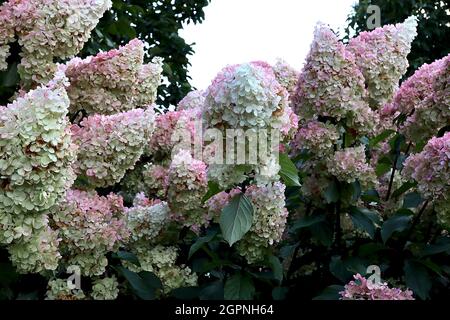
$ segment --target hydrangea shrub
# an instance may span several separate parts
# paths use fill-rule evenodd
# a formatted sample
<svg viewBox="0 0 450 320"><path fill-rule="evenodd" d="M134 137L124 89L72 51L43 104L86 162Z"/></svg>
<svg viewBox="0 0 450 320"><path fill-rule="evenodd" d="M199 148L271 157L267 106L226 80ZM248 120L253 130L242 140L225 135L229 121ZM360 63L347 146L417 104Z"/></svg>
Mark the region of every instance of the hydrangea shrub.
<svg viewBox="0 0 450 320"><path fill-rule="evenodd" d="M10 46L17 42L20 48L19 85L11 103L0 107L0 243L17 273L38 273L48 284L42 291L42 298L53 300L112 300L128 295L143 299L183 297L187 286L205 298L280 298L280 292L312 298L333 287L335 299L394 300L426 299L445 291L445 283L431 278L432 271L448 279L449 208L450 102L449 77L450 55L419 69L412 77L399 84L407 68L407 56L416 33L416 18L361 34L344 44L328 26L318 23L304 67L299 72L280 59L273 65L260 60L224 67L205 90L192 91L170 110L155 105L157 87L162 83L162 58L155 57L149 64L143 64L145 41L134 39L118 48L82 59L74 56L80 51L103 13L111 6L111 1L54 0L9 0L0 7L0 70L7 69ZM365 268L371 265L383 265L382 281L373 283ZM83 285L69 288L67 280L73 270ZM251 161L255 142L262 151L256 161ZM243 150L244 161L233 161L239 147ZM240 296L240 286L247 286L248 295ZM230 138L238 143L231 149L227 143Z"/></svg>

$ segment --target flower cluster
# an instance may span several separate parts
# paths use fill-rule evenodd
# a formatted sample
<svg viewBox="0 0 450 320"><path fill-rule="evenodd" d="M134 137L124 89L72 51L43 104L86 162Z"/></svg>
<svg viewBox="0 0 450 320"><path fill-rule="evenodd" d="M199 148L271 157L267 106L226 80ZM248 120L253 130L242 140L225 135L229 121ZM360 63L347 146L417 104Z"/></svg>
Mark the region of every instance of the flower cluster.
<svg viewBox="0 0 450 320"><path fill-rule="evenodd" d="M210 223L205 218L202 210L197 210L207 189L207 181L206 164L199 160L194 159L188 151L184 150L180 150L174 157L170 165L168 172L168 178L170 182L168 189L168 202L173 212L182 223L196 231L200 226Z"/></svg>
<svg viewBox="0 0 450 320"><path fill-rule="evenodd" d="M393 106L393 111L397 111L402 113L407 116L405 123L401 127L401 131L412 141L414 141L431 138L437 130L444 127L449 124L450 112L450 54L445 57L430 64L422 66L415 74L403 83L395 95Z"/></svg>
<svg viewBox="0 0 450 320"><path fill-rule="evenodd" d="M364 99L366 95L364 84L364 78L357 66L353 55L346 51L345 45L339 41L336 35L327 27L323 25L318 25L315 30L314 39L304 67L299 77L295 94L292 99L295 112L303 119L307 120L316 118L318 116L334 118L338 120L349 117L349 114L356 113L353 109L364 104ZM370 108L366 105L366 109Z"/></svg>
<svg viewBox="0 0 450 320"><path fill-rule="evenodd" d="M152 155L157 158L160 162L166 163L171 154L178 152L177 147L191 151L196 131L195 121L197 117L198 109L185 109L187 110L175 111L170 111L157 116L155 122L155 129L147 147L146 154Z"/></svg>
<svg viewBox="0 0 450 320"><path fill-rule="evenodd" d="M47 86L41 86L16 100L5 108L0 106L0 242L9 245L10 258L20 272L39 272L46 269L55 270L61 257L58 251L58 234L48 227L48 210L58 203L65 192L73 183L75 176L71 167L75 159L76 150L71 141L71 136L66 115L69 103L65 89L66 79L59 73Z"/></svg>
<svg viewBox="0 0 450 320"><path fill-rule="evenodd" d="M253 172L258 183L263 184L278 180L279 167L272 149L267 151L271 155L250 161L262 147L260 140L267 138L267 144L279 149L280 140L292 136L297 127L298 118L292 111L288 105L288 94L286 90L277 80L273 68L265 62L258 61L237 65L227 66L216 77L207 90L203 113L203 117L207 127L220 130L222 134L216 137L215 143L220 139L234 141L235 137L238 142L237 149L241 147L245 148L245 156L243 163L229 163L223 164L223 159L210 163L208 174L209 178L219 183L222 187L227 188L242 182ZM233 131L234 137L230 137L227 129L239 129ZM221 150L211 150L211 153L217 152L219 157L223 156ZM232 149L228 149L224 151L234 158ZM205 147L214 149L214 144L210 144ZM266 130L266 136L262 135L262 130ZM248 140L248 147L244 146Z"/></svg>
<svg viewBox="0 0 450 320"><path fill-rule="evenodd" d="M285 61L281 59L277 59L276 63L273 66L273 71L277 80L287 91L290 95L294 94L299 76L299 72L292 67Z"/></svg>
<svg viewBox="0 0 450 320"><path fill-rule="evenodd" d="M389 288L387 283L375 284L370 283L369 281L359 274L353 275L354 279L345 285L345 290L340 293L342 300L415 300L412 294L412 291L408 290L404 291L398 288Z"/></svg>
<svg viewBox="0 0 450 320"><path fill-rule="evenodd" d="M47 87L43 86L31 91L8 106L0 108L0 171L1 175L0 192L0 212L13 213L45 210L54 205L64 192L73 183L74 175L71 166L75 158L76 149L72 143L66 115L69 103L63 84L55 82Z"/></svg>
<svg viewBox="0 0 450 320"><path fill-rule="evenodd" d="M67 279L55 279L48 282L48 289L46 295L46 300L82 300L87 299L82 289L70 289L67 283Z"/></svg>
<svg viewBox="0 0 450 320"><path fill-rule="evenodd" d="M328 172L342 182L352 183L358 180L362 186L366 188L377 185L378 182L373 167L367 164L364 146L358 146L360 147L348 148L335 152L333 157L329 159L327 164Z"/></svg>
<svg viewBox="0 0 450 320"><path fill-rule="evenodd" d="M335 144L336 144L340 137L339 133L337 129L334 125L313 120L308 122L299 129L292 143L293 150L301 150L305 149L310 151L313 156L321 157L332 154L334 150L333 148Z"/></svg>
<svg viewBox="0 0 450 320"><path fill-rule="evenodd" d="M276 111L282 111L285 107L287 103L287 91L278 83L272 70L257 63L244 63L246 64L228 66L219 73L208 88L206 92L206 96L204 116L208 124L213 127L240 128L269 127L272 121L273 115Z"/></svg>
<svg viewBox="0 0 450 320"><path fill-rule="evenodd" d="M205 94L203 91L199 90L195 90L190 92L181 100L180 101L177 106L177 110L185 110L194 109L201 110L203 107L205 100Z"/></svg>
<svg viewBox="0 0 450 320"><path fill-rule="evenodd" d="M126 209L127 221L127 226L130 231L132 241L150 241L157 237L169 219L170 210L166 202L156 201L152 201L146 198L144 194L140 193L135 198L133 207Z"/></svg>
<svg viewBox="0 0 450 320"><path fill-rule="evenodd" d="M402 23L394 25L387 25L369 32L362 32L355 38L351 39L348 45L347 50L354 54L356 63L364 75L368 90L370 103L371 107L377 109L382 107L389 102L398 86L398 82L406 71L408 66L407 56L411 49L411 44L416 35L417 21L416 17L413 16L408 18Z"/></svg>
<svg viewBox="0 0 450 320"><path fill-rule="evenodd" d="M137 272L146 271L155 273L163 284L163 289L164 293L168 293L174 289L187 286L197 286L197 275L191 271L189 267L182 265L179 266L175 264L178 257L178 251L176 247L171 246L165 247L161 245L158 245L151 248L144 246L139 246L133 249L140 263L140 267L127 263L126 264L130 270Z"/></svg>
<svg viewBox="0 0 450 320"><path fill-rule="evenodd" d="M403 173L407 178L413 179L418 182L418 191L426 198L434 200L436 204L435 208L438 214L438 218L446 228L450 228L450 213L448 209L448 204L450 200L450 189L449 185L450 177L450 132L448 132L441 138L434 137L428 141L422 152L410 156L405 162Z"/></svg>
<svg viewBox="0 0 450 320"><path fill-rule="evenodd" d="M61 256L58 250L58 245L60 241L57 232L48 227L42 230L34 231L30 238L26 240L15 241L7 248L10 255L10 260L20 273L37 273L46 270L55 270L58 266Z"/></svg>
<svg viewBox="0 0 450 320"><path fill-rule="evenodd" d="M119 292L117 278L114 276L110 277L106 277L101 279L97 279L93 282L91 296L94 300L115 300L118 296Z"/></svg>
<svg viewBox="0 0 450 320"><path fill-rule="evenodd" d="M287 220L288 212L285 206L285 199L284 195L285 187L281 182L275 182L265 186L260 186L252 185L246 190L245 195L249 198L253 205L254 209L252 226L250 230L238 244L238 251L246 258L249 263L260 262L264 257L268 247L281 240Z"/></svg>
<svg viewBox="0 0 450 320"><path fill-rule="evenodd" d="M78 53L89 38L92 31L105 11L110 8L113 3L109 0L30 0L26 1L10 0L0 7L0 16L2 21L0 25L0 43L2 56L7 56L7 45L14 40L14 36L18 37L22 48L21 53L22 58L19 69L22 81L28 86L34 83L42 83L52 78L56 69L55 58L66 59ZM0 65L5 68L4 60L0 60Z"/></svg>
<svg viewBox="0 0 450 320"><path fill-rule="evenodd" d="M127 228L122 199L120 196L111 194L106 197L98 196L95 191L88 192L77 190L68 190L65 200L54 213L52 217L54 225L58 228L61 239L61 248L65 253L64 260L67 265L79 265L83 275L101 275L105 270L107 263L106 252L117 250L120 245L128 241L130 235Z"/></svg>
<svg viewBox="0 0 450 320"><path fill-rule="evenodd" d="M168 173L169 169L164 167L164 166L152 164L153 163L149 163L144 166L144 169L142 175L147 194L154 195L158 198L165 198L169 184Z"/></svg>
<svg viewBox="0 0 450 320"><path fill-rule="evenodd" d="M95 115L87 117L81 122L80 126L76 125L72 125L73 136L73 140L79 147L78 158L75 167L78 174L84 175L92 186L99 187L104 187L113 185L121 180L127 170L132 169L144 151L145 145L153 131L154 125L154 112L152 108L145 109L136 109L126 112L108 116L102 115Z"/></svg>
<svg viewBox="0 0 450 320"><path fill-rule="evenodd" d="M70 81L70 85L67 90L71 103L70 109L72 113L83 109L88 114L96 113L108 115L128 111L137 107L151 105L155 102L157 88L161 83L162 62L161 58L154 58L152 63L143 65L144 53L144 45L142 41L134 39L124 46L107 52L102 52L93 57L89 57L85 59L75 58L62 67Z"/></svg>

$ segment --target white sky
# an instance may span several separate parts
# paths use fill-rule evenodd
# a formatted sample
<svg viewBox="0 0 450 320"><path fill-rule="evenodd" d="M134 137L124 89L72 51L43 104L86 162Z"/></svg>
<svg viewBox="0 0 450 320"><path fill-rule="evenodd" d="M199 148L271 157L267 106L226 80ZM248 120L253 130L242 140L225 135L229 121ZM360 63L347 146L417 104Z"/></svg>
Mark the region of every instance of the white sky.
<svg viewBox="0 0 450 320"><path fill-rule="evenodd" d="M220 70L228 64L242 63L257 60L264 60L273 64L278 56L300 71L302 67L312 41L315 24L319 21L329 24L336 31L342 30L345 25L346 19L355 0L213 0L205 9L205 20L200 24L187 24L180 33L187 43L196 43L194 47L195 54L189 57L192 65L189 72L192 79L191 83L198 89L205 89Z"/></svg>

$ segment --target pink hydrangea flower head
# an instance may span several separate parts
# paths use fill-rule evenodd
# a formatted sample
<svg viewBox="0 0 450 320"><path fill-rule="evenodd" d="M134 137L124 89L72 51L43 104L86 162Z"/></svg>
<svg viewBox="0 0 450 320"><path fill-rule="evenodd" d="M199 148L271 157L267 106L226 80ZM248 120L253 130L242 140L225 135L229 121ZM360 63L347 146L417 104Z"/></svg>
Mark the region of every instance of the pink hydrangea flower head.
<svg viewBox="0 0 450 320"><path fill-rule="evenodd" d="M368 87L369 101L372 108L379 109L385 104L391 101L394 93L398 86L398 82L406 71L408 66L407 56L411 49L411 44L416 35L417 21L416 17L413 16L408 18L402 23L394 25L387 25L369 32L362 32L356 38L351 39L347 47L348 51L354 54L356 63L364 75L365 81Z"/></svg>
<svg viewBox="0 0 450 320"><path fill-rule="evenodd" d="M342 300L415 300L413 296L413 292L410 290L402 290L398 288L389 288L386 283L376 284L369 283L369 281L359 274L353 275L354 279L345 285L345 290L340 293Z"/></svg>
<svg viewBox="0 0 450 320"><path fill-rule="evenodd" d="M145 109L136 109L126 112L108 116L95 114L84 119L79 126L77 125L72 126L73 136L73 140L79 147L79 152L77 161L75 165L76 172L85 176L91 186L101 187L110 186L120 181L124 176L126 171L133 168L135 164L143 153L146 143L149 139L153 131L154 125L154 112L152 108Z"/></svg>
<svg viewBox="0 0 450 320"><path fill-rule="evenodd" d="M65 65L61 67L65 72L71 84L67 90L71 101L71 112L83 110L88 114L96 113L109 115L114 113L128 111L137 107L151 105L156 101L156 91L161 81L162 63L161 58L154 58L151 63L144 65L144 45L142 41L134 39L124 46L106 52L102 52L93 57L87 57L86 59L74 58Z"/></svg>

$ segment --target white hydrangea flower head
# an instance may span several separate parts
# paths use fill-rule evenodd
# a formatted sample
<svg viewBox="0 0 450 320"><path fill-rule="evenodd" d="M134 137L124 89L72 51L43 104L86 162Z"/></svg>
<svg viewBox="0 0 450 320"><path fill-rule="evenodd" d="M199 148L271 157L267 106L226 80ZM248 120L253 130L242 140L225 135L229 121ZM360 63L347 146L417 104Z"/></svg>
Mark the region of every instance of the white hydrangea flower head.
<svg viewBox="0 0 450 320"><path fill-rule="evenodd" d="M20 273L37 273L46 270L56 270L56 269L61 258L58 248L60 240L58 237L58 233L49 228L45 229L33 234L31 238L26 241L21 240L14 242L7 248L10 255L10 259L12 263Z"/></svg>
<svg viewBox="0 0 450 320"><path fill-rule="evenodd" d="M48 282L48 289L46 295L46 300L84 300L86 297L84 293L81 289L70 289L67 283L67 279L53 279Z"/></svg>
<svg viewBox="0 0 450 320"><path fill-rule="evenodd" d="M0 212L22 212L46 210L56 204L61 197L74 181L75 176L71 167L75 159L76 148L72 143L68 120L66 114L68 109L69 101L64 86L65 82L62 78L53 80L48 86L42 86L17 99L6 107L0 107Z"/></svg>
<svg viewBox="0 0 450 320"><path fill-rule="evenodd" d="M118 296L119 293L118 282L115 276L114 276L97 279L93 282L92 291L90 295L94 300L115 300Z"/></svg>
<svg viewBox="0 0 450 320"><path fill-rule="evenodd" d="M81 50L89 38L92 31L105 11L112 6L111 0L35 0L25 1L9 0L0 7L1 17L7 20L0 24L0 44L8 44L17 36L22 49L21 53L22 59L18 69L23 83L29 87L35 83L43 83L51 79L56 69L55 58L64 59L74 56Z"/></svg>
<svg viewBox="0 0 450 320"><path fill-rule="evenodd" d="M151 241L155 239L169 220L170 209L166 202L156 201L151 201L147 199L142 195L138 195L132 208L126 209L127 219L127 225L130 231L132 241L141 241L139 240ZM136 202L136 200L139 196L143 196L147 201Z"/></svg>
<svg viewBox="0 0 450 320"><path fill-rule="evenodd" d="M238 251L246 258L249 263L261 262L268 247L280 241L284 231L287 220L288 212L285 206L285 195L284 197L285 186L280 182L276 182L263 186L252 185L248 188L245 193L252 203L254 208L253 221L250 231L238 243Z"/></svg>

